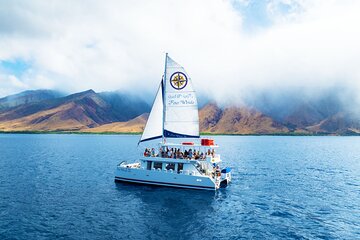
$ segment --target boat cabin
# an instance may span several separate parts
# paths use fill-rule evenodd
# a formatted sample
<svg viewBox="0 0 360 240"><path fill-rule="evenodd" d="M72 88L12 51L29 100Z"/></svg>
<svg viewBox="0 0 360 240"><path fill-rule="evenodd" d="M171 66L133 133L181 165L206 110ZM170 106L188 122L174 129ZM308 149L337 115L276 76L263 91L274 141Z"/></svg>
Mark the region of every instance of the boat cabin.
<svg viewBox="0 0 360 240"><path fill-rule="evenodd" d="M218 146L214 144L214 140L207 142L202 141L201 144L196 144L192 142L174 143L159 144L159 151L154 151L154 149L145 151L143 155L140 159L142 168L145 170L166 171L172 173L192 175L210 175L214 170L220 161L221 162L219 154L215 154L215 150Z"/></svg>

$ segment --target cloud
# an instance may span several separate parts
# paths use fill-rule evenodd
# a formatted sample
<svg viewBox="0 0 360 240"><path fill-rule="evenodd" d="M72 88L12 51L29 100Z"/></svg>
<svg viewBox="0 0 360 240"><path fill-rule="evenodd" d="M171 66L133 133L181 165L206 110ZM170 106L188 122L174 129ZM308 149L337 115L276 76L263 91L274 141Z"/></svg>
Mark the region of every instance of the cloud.
<svg viewBox="0 0 360 240"><path fill-rule="evenodd" d="M12 75L8 75L0 74L0 79L3 80L0 90L0 96L5 96L15 88L21 91L26 90L27 90L29 86L28 86L18 79L16 76Z"/></svg>
<svg viewBox="0 0 360 240"><path fill-rule="evenodd" d="M360 28L356 27L360 20L360 3L356 1L340 1L274 0L262 1L264 18L268 23L249 30L246 26L250 20L237 6L241 5L243 9L259 3L255 1L222 1L218 0L202 1L86 1L63 1L8 1L0 6L0 61L9 61L21 59L32 64L17 78L25 85L20 87L12 83L6 70L0 67L0 94L6 94L25 88L51 88L73 92L91 88L97 91L112 90L135 90L141 93L154 93L163 73L164 52L169 52L171 57L184 66L193 79L197 91L220 100L233 100L240 101L245 96L257 91L285 91L289 89L300 89L310 92L315 92L341 84L358 89L360 88L360 69L357 65L360 61ZM248 15L260 10L253 9Z"/></svg>

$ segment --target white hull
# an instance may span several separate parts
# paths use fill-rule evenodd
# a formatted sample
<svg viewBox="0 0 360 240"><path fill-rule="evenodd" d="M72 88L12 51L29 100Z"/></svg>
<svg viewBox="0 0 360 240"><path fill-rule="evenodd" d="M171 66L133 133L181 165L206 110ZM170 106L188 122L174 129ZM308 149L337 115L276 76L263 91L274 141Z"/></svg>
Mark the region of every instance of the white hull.
<svg viewBox="0 0 360 240"><path fill-rule="evenodd" d="M190 175L181 173L166 171L148 170L140 168L129 168L117 167L115 175L115 181L129 182L134 183L154 185L163 186L192 189L209 190L215 190L219 188L219 183L215 183L209 176L194 175Z"/></svg>

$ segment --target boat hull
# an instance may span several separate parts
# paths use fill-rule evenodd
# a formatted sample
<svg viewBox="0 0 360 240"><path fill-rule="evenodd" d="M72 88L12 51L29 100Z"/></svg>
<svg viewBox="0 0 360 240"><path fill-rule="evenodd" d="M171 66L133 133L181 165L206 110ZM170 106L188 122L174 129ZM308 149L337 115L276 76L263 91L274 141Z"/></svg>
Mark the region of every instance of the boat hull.
<svg viewBox="0 0 360 240"><path fill-rule="evenodd" d="M159 171L139 169L129 168L117 168L115 175L115 181L132 183L149 185L164 186L171 187L192 189L205 190L216 190L216 184L209 177L205 176L201 176L180 174L172 172Z"/></svg>

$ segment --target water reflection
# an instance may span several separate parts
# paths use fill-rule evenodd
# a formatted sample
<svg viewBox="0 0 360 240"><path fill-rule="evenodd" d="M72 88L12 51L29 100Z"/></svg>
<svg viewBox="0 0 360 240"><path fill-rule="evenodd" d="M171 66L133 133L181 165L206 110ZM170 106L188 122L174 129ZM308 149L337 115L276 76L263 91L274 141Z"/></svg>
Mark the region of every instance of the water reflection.
<svg viewBox="0 0 360 240"><path fill-rule="evenodd" d="M152 220L143 227L144 232L146 232L148 238L157 237L163 237L169 234L179 234L184 238L192 236L198 232L203 230L206 219L212 217L216 208L216 202L227 196L218 191L206 191L186 189L141 185L126 183L116 183L116 189L123 195L131 195L132 200L138 202L138 210L144 214L144 217Z"/></svg>
<svg viewBox="0 0 360 240"><path fill-rule="evenodd" d="M117 191L125 192L128 194L132 194L142 200L145 204L153 202L157 200L158 202L163 201L163 198L166 197L168 202L181 202L184 204L194 205L194 203L200 203L203 205L208 206L212 204L219 196L219 191L212 191L198 190L177 188L165 187L160 186L144 185L121 182L117 182L115 183Z"/></svg>

